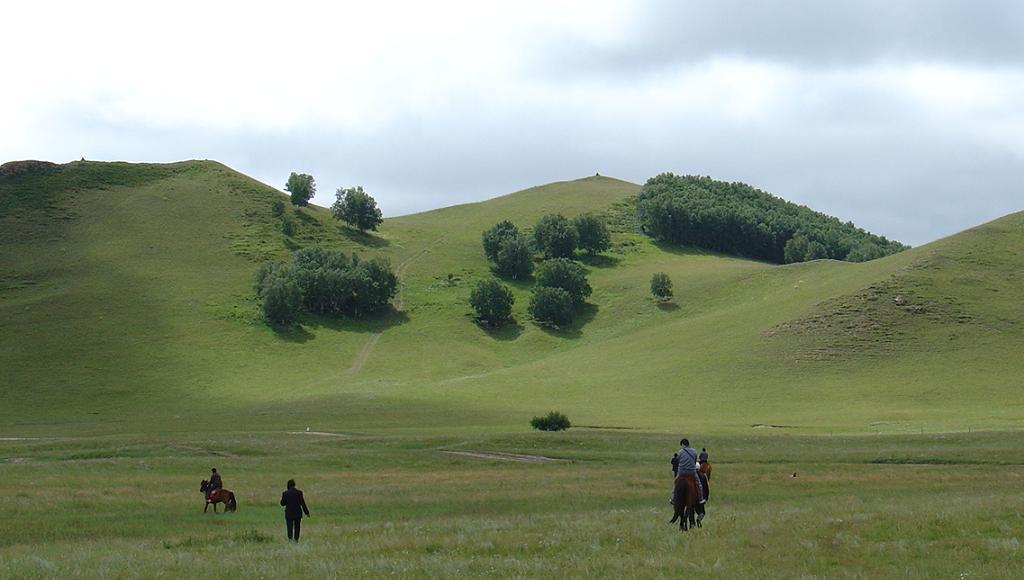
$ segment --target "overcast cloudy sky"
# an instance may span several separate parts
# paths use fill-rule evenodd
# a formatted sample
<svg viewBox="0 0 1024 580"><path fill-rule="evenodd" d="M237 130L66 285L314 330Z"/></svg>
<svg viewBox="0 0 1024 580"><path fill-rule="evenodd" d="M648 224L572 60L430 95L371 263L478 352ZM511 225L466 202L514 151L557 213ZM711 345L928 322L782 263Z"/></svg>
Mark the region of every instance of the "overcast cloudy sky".
<svg viewBox="0 0 1024 580"><path fill-rule="evenodd" d="M745 182L909 243L920 244L1024 207L1024 3L1013 1L802 1L418 2L309 3L305 2L52 2L38 1L6 4L1 15L0 159L171 161L192 158L214 158L279 188L291 170L312 173L319 184L318 204L329 205L338 186L364 185L389 216L479 199L551 181L573 179L598 172L641 183L658 172L692 173Z"/></svg>

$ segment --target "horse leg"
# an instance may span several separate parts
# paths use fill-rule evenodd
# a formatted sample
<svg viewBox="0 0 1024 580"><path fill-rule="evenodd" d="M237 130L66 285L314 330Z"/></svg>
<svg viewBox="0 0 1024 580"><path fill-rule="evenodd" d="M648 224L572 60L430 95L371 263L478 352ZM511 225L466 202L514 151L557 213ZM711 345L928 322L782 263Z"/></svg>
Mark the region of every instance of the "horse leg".
<svg viewBox="0 0 1024 580"><path fill-rule="evenodd" d="M208 501L207 501L204 507L204 513L207 513L208 507L210 506L210 502Z"/></svg>

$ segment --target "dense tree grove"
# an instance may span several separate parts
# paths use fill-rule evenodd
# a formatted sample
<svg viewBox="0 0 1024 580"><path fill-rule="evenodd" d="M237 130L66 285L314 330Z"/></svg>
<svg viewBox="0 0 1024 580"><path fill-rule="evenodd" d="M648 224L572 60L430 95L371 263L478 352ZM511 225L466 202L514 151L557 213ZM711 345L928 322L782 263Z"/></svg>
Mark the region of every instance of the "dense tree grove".
<svg viewBox="0 0 1024 580"><path fill-rule="evenodd" d="M574 301L568 292L561 288L554 287L538 286L534 290L528 309L530 314L538 324L557 327L564 326L571 323L574 313Z"/></svg>
<svg viewBox="0 0 1024 580"><path fill-rule="evenodd" d="M378 258L362 261L354 254L350 257L341 252L317 248L305 248L295 253L291 264L265 262L257 271L255 281L258 296L263 300L265 317L273 322L284 322L281 317L268 315L268 309L278 312L281 308L275 304L283 300L277 295L286 290L288 301L295 300L292 285L297 290L298 302L302 309L316 314L347 314L359 316L383 309L396 293L398 281L387 260ZM276 302L272 309L268 304L269 299ZM271 290L281 285L284 290Z"/></svg>
<svg viewBox="0 0 1024 580"><path fill-rule="evenodd" d="M536 282L539 287L547 287L560 288L566 291L572 299L574 305L581 305L593 291L586 278L586 274L582 266L571 260L562 257L543 261L536 271Z"/></svg>
<svg viewBox="0 0 1024 580"><path fill-rule="evenodd" d="M336 200L330 209L334 217L361 231L371 230L376 231L378 226L383 222L382 213L373 197L366 193L361 186L351 188L339 188L336 192Z"/></svg>
<svg viewBox="0 0 1024 580"><path fill-rule="evenodd" d="M536 249L547 258L572 258L578 243L578 233L569 220L560 214L549 214L542 217L533 228L533 239Z"/></svg>
<svg viewBox="0 0 1024 580"><path fill-rule="evenodd" d="M509 288L493 278L480 281L471 293L469 302L477 314L477 319L481 322L493 326L503 324L511 319L511 310L514 303L514 296Z"/></svg>
<svg viewBox="0 0 1024 580"><path fill-rule="evenodd" d="M290 192L292 204L298 206L306 206L308 202L316 193L316 187L314 178L311 175L292 172L289 177L285 186L285 190Z"/></svg>
<svg viewBox="0 0 1024 580"><path fill-rule="evenodd" d="M652 274L650 285L650 290L653 296L659 300L666 300L672 298L674 294L672 281L668 275L663 272Z"/></svg>
<svg viewBox="0 0 1024 580"><path fill-rule="evenodd" d="M637 196L637 213L645 232L659 240L780 263L825 258L840 260L861 261L895 253L907 248L902 244L870 233L853 225L782 199L742 183L729 183L698 176L682 176L666 173L649 179ZM803 238L789 246L799 236Z"/></svg>
<svg viewBox="0 0 1024 580"><path fill-rule="evenodd" d="M605 222L596 215L589 213L585 213L574 218L572 222L578 237L578 248L592 256L607 250L611 247L611 239L609 230Z"/></svg>

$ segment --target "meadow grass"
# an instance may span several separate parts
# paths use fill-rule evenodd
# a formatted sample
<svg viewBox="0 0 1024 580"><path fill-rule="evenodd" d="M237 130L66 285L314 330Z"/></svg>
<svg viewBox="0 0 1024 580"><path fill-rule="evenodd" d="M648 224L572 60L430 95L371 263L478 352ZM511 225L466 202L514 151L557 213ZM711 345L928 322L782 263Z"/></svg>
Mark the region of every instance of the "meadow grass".
<svg viewBox="0 0 1024 580"><path fill-rule="evenodd" d="M669 456L675 443L671 435L583 429L559 434L499 434L468 436L340 436L232 433L213 437L166 438L146 435L0 442L0 577L176 577L214 574L229 577L448 577L460 575L515 577L676 577L700 574L717 577L1013 577L1020 568L1024 528L1019 491L1024 475L1020 467L1023 434L994 432L921 436L720 436L700 439L714 455L713 494L704 528L684 534L668 523ZM313 516L304 521L302 545L287 544L278 499L284 481L292 476L304 490ZM203 514L198 482L215 465L239 499L239 512L225 515ZM499 451L544 455L561 461L535 464L448 455L445 450Z"/></svg>

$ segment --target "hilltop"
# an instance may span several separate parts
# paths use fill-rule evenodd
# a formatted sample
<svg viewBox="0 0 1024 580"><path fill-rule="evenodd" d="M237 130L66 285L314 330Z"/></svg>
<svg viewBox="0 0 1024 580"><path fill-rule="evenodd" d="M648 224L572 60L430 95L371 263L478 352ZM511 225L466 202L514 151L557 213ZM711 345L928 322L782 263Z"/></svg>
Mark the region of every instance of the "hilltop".
<svg viewBox="0 0 1024 580"><path fill-rule="evenodd" d="M1016 214L927 245L862 264L824 260L781 266L682 247L662 246L625 226L614 232L612 251L586 264L595 291L576 326L556 333L533 326L525 314L530 285L515 283L517 325L491 334L471 323L467 297L473 282L491 274L480 248L480 232L503 218L527 227L545 213L610 212L639 191L639 185L599 176L535 187L495 199L385 220L378 234L360 235L339 227L324 208L286 209L297 226L293 237L282 234L270 206L282 193L210 160L161 165L83 162L0 175L0 359L3 432L14 433L150 431L313 428L338 431L522 430L532 415L558 408L580 425L660 430L675 429L684 416L693 427L716 432L746 431L754 425L774 425L814 432L1014 427L1024 418L1019 351L1024 339L1023 291L1017 278L1024 263L1024 214ZM251 276L261 260L286 258L294 248L317 244L390 259L404 280L394 310L370 320L307 319L300 329L276 331L260 322ZM648 299L647 281L657 270L669 273L676 285L676 304L660 308Z"/></svg>

